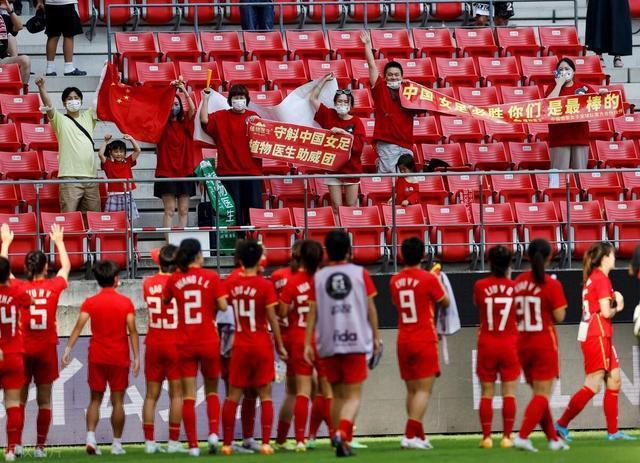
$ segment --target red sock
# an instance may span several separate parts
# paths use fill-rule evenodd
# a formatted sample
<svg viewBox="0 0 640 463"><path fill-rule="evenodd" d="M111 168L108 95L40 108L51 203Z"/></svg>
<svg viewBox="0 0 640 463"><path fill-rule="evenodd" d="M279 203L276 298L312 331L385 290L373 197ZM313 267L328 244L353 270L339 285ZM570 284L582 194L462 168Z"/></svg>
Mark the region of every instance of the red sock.
<svg viewBox="0 0 640 463"><path fill-rule="evenodd" d="M350 442L352 434L353 427L353 423L350 421L345 419L341 419L339 423L337 432L341 435L342 439L348 441L346 442Z"/></svg>
<svg viewBox="0 0 640 463"><path fill-rule="evenodd" d="M190 398L183 400L183 420L184 426L189 448L195 448L198 446L197 435L196 414L195 411L195 400Z"/></svg>
<svg viewBox="0 0 640 463"><path fill-rule="evenodd" d="M272 427L274 419L274 411L273 404L272 400L265 400L261 402L261 417L262 439L263 444L268 445L271 437Z"/></svg>
<svg viewBox="0 0 640 463"><path fill-rule="evenodd" d="M143 427L144 437L146 441L154 441L154 424L152 423L143 423Z"/></svg>
<svg viewBox="0 0 640 463"><path fill-rule="evenodd" d="M241 407L241 415L243 438L246 439L252 438L254 434L255 425L256 403L256 398L251 398L243 397Z"/></svg>
<svg viewBox="0 0 640 463"><path fill-rule="evenodd" d="M44 447L46 443L49 431L51 420L52 413L51 409L45 408L39 408L37 418L37 447Z"/></svg>
<svg viewBox="0 0 640 463"><path fill-rule="evenodd" d="M516 400L514 396L503 396L503 408L502 412L503 416L503 433L504 437L510 437L512 432L515 420L516 412Z"/></svg>
<svg viewBox="0 0 640 463"><path fill-rule="evenodd" d="M479 414L483 436L483 438L487 438L491 436L492 425L493 413L492 405L493 399L492 397L481 397L479 409Z"/></svg>
<svg viewBox="0 0 640 463"><path fill-rule="evenodd" d="M6 408L6 413L7 417L6 421L7 439L7 450L13 451L16 445L19 445L20 441L20 431L23 426L23 415L20 406Z"/></svg>
<svg viewBox="0 0 640 463"><path fill-rule="evenodd" d="M302 395L297 395L296 398L294 409L295 434L296 442L300 443L301 442L303 443L305 439L305 434L309 412L309 397Z"/></svg>
<svg viewBox="0 0 640 463"><path fill-rule="evenodd" d="M548 406L542 417L540 424L542 429L547 437L549 441L557 440L558 438L555 428L551 411Z"/></svg>
<svg viewBox="0 0 640 463"><path fill-rule="evenodd" d="M615 434L618 430L618 401L619 391L615 390L607 389L605 390L603 406L607 425L608 433L611 434Z"/></svg>
<svg viewBox="0 0 640 463"><path fill-rule="evenodd" d="M207 406L207 414L209 422L209 434L219 435L220 427L219 421L220 415L220 403L219 398L217 394L210 394L206 396Z"/></svg>
<svg viewBox="0 0 640 463"><path fill-rule="evenodd" d="M584 386L573 395L566 409L563 414L557 422L561 426L566 428L569 424L583 409L594 396L595 392L586 386Z"/></svg>
<svg viewBox="0 0 640 463"><path fill-rule="evenodd" d="M418 434L421 423L421 422L412 419L408 419L406 422L405 429L405 436L407 439L411 439L415 438Z"/></svg>
<svg viewBox="0 0 640 463"><path fill-rule="evenodd" d="M171 423L170 421L169 426L169 440L172 441L177 441L179 440L180 430L180 423Z"/></svg>
<svg viewBox="0 0 640 463"><path fill-rule="evenodd" d="M335 434L335 423L333 423L332 412L332 397L326 398L325 396L324 403L324 419L327 424L329 436L333 438Z"/></svg>
<svg viewBox="0 0 640 463"><path fill-rule="evenodd" d="M421 422L419 422L419 427L418 425L417 433L416 437L417 437L422 440L426 440L426 435L424 429L423 423Z"/></svg>
<svg viewBox="0 0 640 463"><path fill-rule="evenodd" d="M312 403L310 419L309 430L309 437L314 439L317 435L317 432L324 418L325 414L325 399L321 394L317 394L314 399Z"/></svg>
<svg viewBox="0 0 640 463"><path fill-rule="evenodd" d="M541 395L534 395L527 407L519 433L519 437L523 439L527 439L537 424L541 422L542 418L548 407L548 402L547 398Z"/></svg>
<svg viewBox="0 0 640 463"><path fill-rule="evenodd" d="M19 407L20 407L21 419L19 426L18 434L17 439L18 437L17 445L21 445L22 443L22 439L25 422L25 414L26 404L20 404Z"/></svg>
<svg viewBox="0 0 640 463"><path fill-rule="evenodd" d="M291 425L291 421L278 420L277 431L276 443L280 444L284 444L287 439Z"/></svg>
<svg viewBox="0 0 640 463"><path fill-rule="evenodd" d="M237 406L237 402L226 399L223 405L222 415L223 429L223 441L225 446L229 446L232 444L234 436L235 421Z"/></svg>

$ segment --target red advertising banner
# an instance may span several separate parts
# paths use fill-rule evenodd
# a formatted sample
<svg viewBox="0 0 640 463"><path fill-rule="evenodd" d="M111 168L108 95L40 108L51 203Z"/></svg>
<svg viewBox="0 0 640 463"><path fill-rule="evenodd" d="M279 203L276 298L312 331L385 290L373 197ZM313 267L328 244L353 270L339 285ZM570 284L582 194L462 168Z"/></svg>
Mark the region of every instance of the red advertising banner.
<svg viewBox="0 0 640 463"><path fill-rule="evenodd" d="M326 171L336 171L349 160L353 136L342 134L335 134L328 130L262 119L254 118L248 123L249 143L250 151L254 157L279 161Z"/></svg>
<svg viewBox="0 0 640 463"><path fill-rule="evenodd" d="M406 108L457 116L463 116L489 120L506 123L561 123L608 119L618 117L624 114L623 102L620 90L601 94L583 94L508 104L479 107L467 104L438 92L438 91L410 81L402 84L400 95L401 104Z"/></svg>

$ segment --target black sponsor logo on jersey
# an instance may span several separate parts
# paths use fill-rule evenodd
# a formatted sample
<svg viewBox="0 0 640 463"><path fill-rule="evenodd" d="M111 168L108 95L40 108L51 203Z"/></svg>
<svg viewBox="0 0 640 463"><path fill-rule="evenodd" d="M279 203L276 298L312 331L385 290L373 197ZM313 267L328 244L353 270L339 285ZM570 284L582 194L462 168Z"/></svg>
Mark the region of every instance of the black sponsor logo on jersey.
<svg viewBox="0 0 640 463"><path fill-rule="evenodd" d="M346 330L341 332L339 331L334 331L333 341L337 343L348 343L350 344L358 342L358 337L357 333Z"/></svg>
<svg viewBox="0 0 640 463"><path fill-rule="evenodd" d="M349 277L344 273L338 272L330 275L326 282L325 289L328 295L332 298L336 300L342 300L346 298L350 293L352 289L352 283Z"/></svg>
<svg viewBox="0 0 640 463"><path fill-rule="evenodd" d="M351 313L351 304L339 304L332 306L331 313L332 315L341 314L347 314Z"/></svg>

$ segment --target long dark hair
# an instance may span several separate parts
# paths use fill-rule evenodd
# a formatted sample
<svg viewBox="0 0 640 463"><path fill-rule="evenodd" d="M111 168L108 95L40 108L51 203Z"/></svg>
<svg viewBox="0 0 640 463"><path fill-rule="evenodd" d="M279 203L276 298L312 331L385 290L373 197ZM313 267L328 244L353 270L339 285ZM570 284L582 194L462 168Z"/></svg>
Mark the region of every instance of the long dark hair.
<svg viewBox="0 0 640 463"><path fill-rule="evenodd" d="M187 272L190 264L192 264L201 251L201 246L199 241L195 239L189 238L182 241L178 249L175 260L177 267L183 272Z"/></svg>
<svg viewBox="0 0 640 463"><path fill-rule="evenodd" d="M488 257L490 264L490 270L492 275L499 278L506 277L512 258L512 252L506 246L498 245L491 248L488 253Z"/></svg>
<svg viewBox="0 0 640 463"><path fill-rule="evenodd" d="M541 239L535 239L530 242L527 252L529 258L531 262L531 268L535 283L543 284L545 280L545 269L546 263L551 253L551 245L547 240Z"/></svg>
<svg viewBox="0 0 640 463"><path fill-rule="evenodd" d="M185 116L184 105L181 97L176 92L175 98L179 101L180 111L176 117L176 121L183 122L185 118ZM172 117L172 113L170 113L169 118L170 121Z"/></svg>
<svg viewBox="0 0 640 463"><path fill-rule="evenodd" d="M603 258L614 252L614 246L608 242L597 242L592 245L584 256L583 263L583 280L585 283L593 271L593 270L601 266Z"/></svg>
<svg viewBox="0 0 640 463"><path fill-rule="evenodd" d="M38 276L44 273L47 262L47 258L45 254L41 251L30 251L25 257L25 270L27 275L27 279L31 281L33 280Z"/></svg>
<svg viewBox="0 0 640 463"><path fill-rule="evenodd" d="M293 243L291 250L290 270L293 272L297 272L300 266L301 262L301 249L303 244L306 240L298 240Z"/></svg>
<svg viewBox="0 0 640 463"><path fill-rule="evenodd" d="M321 244L314 240L303 240L300 249L300 260L306 272L309 276L313 276L319 268L323 258L323 250Z"/></svg>

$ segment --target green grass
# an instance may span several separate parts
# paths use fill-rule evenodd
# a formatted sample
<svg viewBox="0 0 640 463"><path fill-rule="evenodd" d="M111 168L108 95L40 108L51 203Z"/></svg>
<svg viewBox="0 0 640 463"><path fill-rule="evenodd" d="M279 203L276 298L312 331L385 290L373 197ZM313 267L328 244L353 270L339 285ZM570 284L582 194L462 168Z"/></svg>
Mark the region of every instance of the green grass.
<svg viewBox="0 0 640 463"><path fill-rule="evenodd" d="M534 434L533 442L541 451L536 454L526 453L512 449L499 449L499 438L495 436L493 449L489 450L478 449L479 436L432 436L431 441L435 448L430 451L419 451L399 450L399 438L364 438L359 441L366 443L370 448L359 450L355 460L370 463L422 462L429 461L440 463L452 462L459 463L472 463L499 462L510 463L527 462L588 463L595 462L618 463L637 462L640 454L640 441L626 442L609 442L605 440L606 432L591 432L573 433L574 440L570 451L553 453L546 449L546 442L541 434ZM201 459L217 459L247 463L268 461L306 463L336 462L333 451L329 448L328 441L323 440L318 449L304 453L278 452L273 456L251 455L236 455L227 457L207 455L203 445ZM103 457L91 459L100 461L137 462L141 461L156 462L170 462L190 460L186 455L168 455L164 454L146 455L140 445L126 446L128 454L121 457L111 457L108 446L102 446ZM88 457L80 447L68 448L48 448L49 460L61 459L66 463L88 461ZM631 432L636 437L640 436L639 432Z"/></svg>

